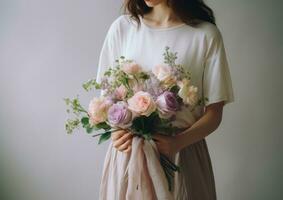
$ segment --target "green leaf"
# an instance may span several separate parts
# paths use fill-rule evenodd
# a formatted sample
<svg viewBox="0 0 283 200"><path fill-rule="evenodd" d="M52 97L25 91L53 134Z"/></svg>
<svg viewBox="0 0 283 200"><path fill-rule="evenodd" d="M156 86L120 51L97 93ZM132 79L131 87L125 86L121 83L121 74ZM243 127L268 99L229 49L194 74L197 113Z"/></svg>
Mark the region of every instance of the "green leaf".
<svg viewBox="0 0 283 200"><path fill-rule="evenodd" d="M110 76L111 75L111 71L109 70L105 72L104 75L106 76Z"/></svg>
<svg viewBox="0 0 283 200"><path fill-rule="evenodd" d="M178 87L180 86L174 85L175 86L171 87L170 91L174 93L175 94L177 94L180 88Z"/></svg>
<svg viewBox="0 0 283 200"><path fill-rule="evenodd" d="M166 176L168 183L168 188L170 192L172 189L172 182L174 178L174 172L180 172L180 167L173 162L164 155L162 154L160 154L160 161Z"/></svg>
<svg viewBox="0 0 283 200"><path fill-rule="evenodd" d="M84 126L89 124L89 117L82 117L81 120L81 122Z"/></svg>
<svg viewBox="0 0 283 200"><path fill-rule="evenodd" d="M99 144L100 144L105 141L109 139L111 136L111 131L110 131L103 133L100 137L98 143Z"/></svg>
<svg viewBox="0 0 283 200"><path fill-rule="evenodd" d="M89 124L88 123L85 127L87 133L89 133L89 134L93 132L94 128L94 127Z"/></svg>
<svg viewBox="0 0 283 200"><path fill-rule="evenodd" d="M165 162L168 166L168 167L174 171L180 172L180 170L179 166L175 165L175 163L174 163L168 158L164 155L162 154L160 154L160 159Z"/></svg>
<svg viewBox="0 0 283 200"><path fill-rule="evenodd" d="M96 128L96 130L102 129L106 130L110 130L111 128L112 127L105 122L101 122L103 123L100 123L95 126Z"/></svg>
<svg viewBox="0 0 283 200"><path fill-rule="evenodd" d="M150 76L148 74L144 72L140 72L138 76L140 78L145 80L150 78Z"/></svg>
<svg viewBox="0 0 283 200"><path fill-rule="evenodd" d="M135 134L143 136L146 139L150 139L152 135L155 130L155 128L154 130L158 117L159 119L158 114L157 112L153 112L150 116L146 117L147 116L141 116L134 119L131 128L132 130Z"/></svg>

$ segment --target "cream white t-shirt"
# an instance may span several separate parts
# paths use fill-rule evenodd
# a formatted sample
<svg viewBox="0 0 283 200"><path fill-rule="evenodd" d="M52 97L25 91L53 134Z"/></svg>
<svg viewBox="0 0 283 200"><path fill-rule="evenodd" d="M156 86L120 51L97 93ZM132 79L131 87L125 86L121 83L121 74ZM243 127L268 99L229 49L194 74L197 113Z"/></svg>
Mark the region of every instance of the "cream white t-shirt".
<svg viewBox="0 0 283 200"><path fill-rule="evenodd" d="M224 45L221 33L216 25L204 21L195 28L184 23L167 28L160 28L152 27L147 24L141 18L141 25L138 29L137 23L127 14L123 14L112 22L105 38L101 51L99 59L97 75L97 80L99 83L105 71L109 66L114 66L115 60L124 55L128 59L132 59L141 65L144 69L149 70L156 65L164 62L163 54L165 50L165 46L169 46L171 52L177 52L176 64L181 64L189 70L192 74L192 84L198 87L199 96L203 95L209 99L205 102L205 106L224 100L225 105L234 101L234 97L231 78Z"/></svg>

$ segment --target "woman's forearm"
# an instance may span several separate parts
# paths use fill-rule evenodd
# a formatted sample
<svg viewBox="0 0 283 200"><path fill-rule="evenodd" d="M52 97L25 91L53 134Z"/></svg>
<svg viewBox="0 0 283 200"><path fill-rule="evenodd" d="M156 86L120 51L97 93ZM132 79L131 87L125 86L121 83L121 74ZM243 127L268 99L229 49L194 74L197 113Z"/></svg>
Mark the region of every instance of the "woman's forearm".
<svg viewBox="0 0 283 200"><path fill-rule="evenodd" d="M222 108L220 104L209 107L203 116L189 128L184 131L176 136L177 142L180 149L182 149L194 143L199 141L217 129L217 128L221 122L222 118Z"/></svg>

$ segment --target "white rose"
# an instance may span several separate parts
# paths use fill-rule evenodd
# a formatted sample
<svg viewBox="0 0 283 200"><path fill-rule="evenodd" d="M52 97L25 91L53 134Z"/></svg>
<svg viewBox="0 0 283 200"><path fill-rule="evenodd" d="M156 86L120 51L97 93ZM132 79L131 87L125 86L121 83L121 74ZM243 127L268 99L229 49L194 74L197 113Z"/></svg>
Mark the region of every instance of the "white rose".
<svg viewBox="0 0 283 200"><path fill-rule="evenodd" d="M186 79L183 79L183 80L177 83L180 88L178 94L182 99L185 104L188 104L194 106L198 101L198 88L192 85L190 85L190 80Z"/></svg>

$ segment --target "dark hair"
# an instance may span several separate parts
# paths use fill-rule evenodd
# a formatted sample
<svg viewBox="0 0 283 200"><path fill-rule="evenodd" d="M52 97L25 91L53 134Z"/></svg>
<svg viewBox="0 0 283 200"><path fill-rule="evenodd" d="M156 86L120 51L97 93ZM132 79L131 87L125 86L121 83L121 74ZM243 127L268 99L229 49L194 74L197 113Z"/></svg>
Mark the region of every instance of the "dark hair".
<svg viewBox="0 0 283 200"><path fill-rule="evenodd" d="M192 26L196 25L200 23L200 20L209 22L215 25L216 25L215 18L214 14L211 8L206 5L203 1L204 0L167 0L167 5L172 8L172 9L177 16L185 23ZM123 5L125 14L130 14L130 17L136 21L137 21L138 25L140 25L140 21L139 16L143 16L148 13L152 10L152 7L148 7L144 1L145 0L125 0L125 2Z"/></svg>

